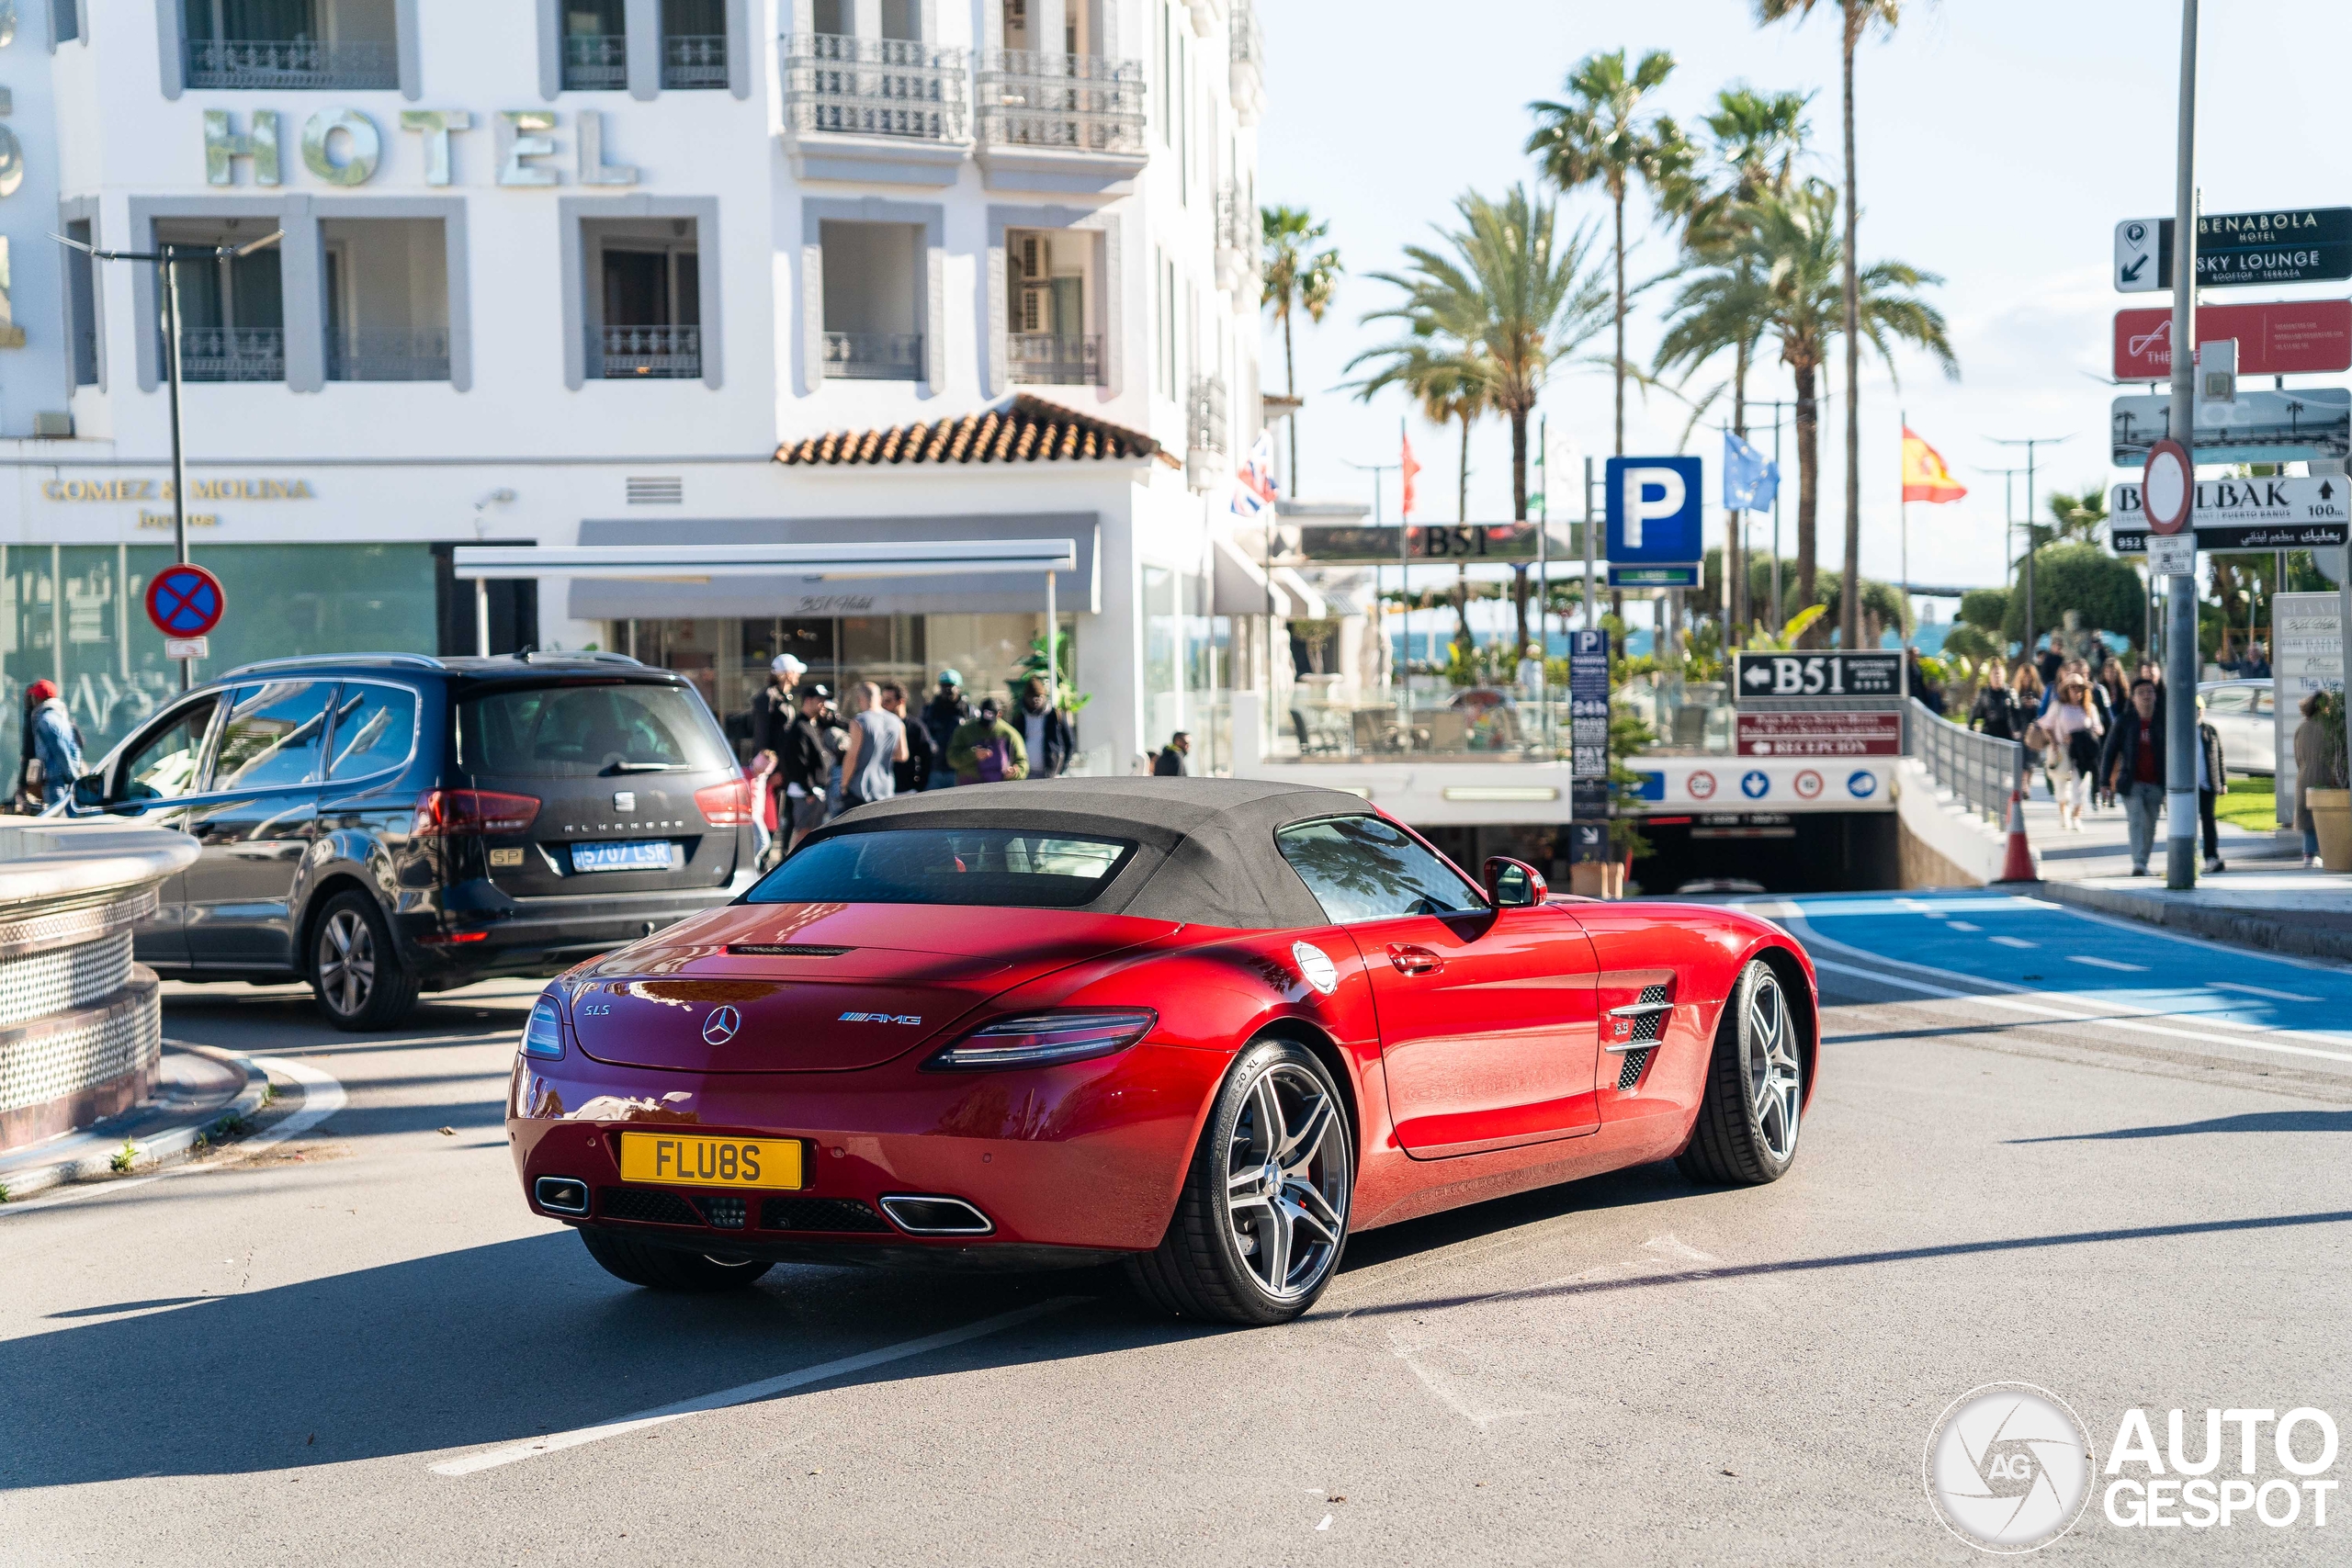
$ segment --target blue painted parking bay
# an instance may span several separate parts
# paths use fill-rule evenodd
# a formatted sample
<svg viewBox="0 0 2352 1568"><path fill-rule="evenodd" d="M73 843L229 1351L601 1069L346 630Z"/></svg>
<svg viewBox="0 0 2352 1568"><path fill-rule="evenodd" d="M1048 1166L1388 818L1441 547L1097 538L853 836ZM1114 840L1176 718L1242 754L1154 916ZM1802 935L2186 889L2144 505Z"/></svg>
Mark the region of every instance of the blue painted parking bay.
<svg viewBox="0 0 2352 1568"><path fill-rule="evenodd" d="M2128 1028L2233 1050L2273 1049L2300 1056L2352 1063L2352 971L2210 943L2020 896L1990 891L1925 895L1833 896L1751 900L1747 907L1788 925L1814 955L1830 989L1842 978L1881 979L1895 989L1929 997L1939 990L1998 998L2002 1005L2083 1021L2113 1021Z"/></svg>

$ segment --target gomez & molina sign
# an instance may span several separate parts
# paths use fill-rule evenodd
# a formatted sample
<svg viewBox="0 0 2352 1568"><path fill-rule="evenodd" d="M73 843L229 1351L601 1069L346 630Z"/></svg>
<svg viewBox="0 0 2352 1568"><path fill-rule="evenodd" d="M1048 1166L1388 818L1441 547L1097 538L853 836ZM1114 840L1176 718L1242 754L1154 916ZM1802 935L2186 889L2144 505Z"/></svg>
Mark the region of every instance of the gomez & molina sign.
<svg viewBox="0 0 2352 1568"><path fill-rule="evenodd" d="M62 502L111 502L169 501L175 498L172 480L119 478L103 479L49 479L40 487L47 500ZM206 501L247 501L315 499L314 492L304 479L223 479L191 480L188 487L189 499Z"/></svg>

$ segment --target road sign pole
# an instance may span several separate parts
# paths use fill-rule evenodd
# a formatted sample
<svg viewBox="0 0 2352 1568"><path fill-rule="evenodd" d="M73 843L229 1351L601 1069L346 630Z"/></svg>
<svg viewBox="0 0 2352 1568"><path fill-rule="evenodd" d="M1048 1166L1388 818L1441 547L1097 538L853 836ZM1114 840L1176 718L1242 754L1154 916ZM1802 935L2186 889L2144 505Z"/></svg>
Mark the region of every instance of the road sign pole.
<svg viewBox="0 0 2352 1568"><path fill-rule="evenodd" d="M2198 0L2182 0L2176 171L2176 207L2172 281L2174 296L2169 434L2189 450L2187 528L2193 531L2196 491L2194 462L2195 287L2199 244L2194 155L2198 25ZM2164 702L2166 705L2166 888L2190 890L2196 886L2198 713L2196 705L2199 665L2196 583L2193 556L2190 572L2169 577Z"/></svg>
<svg viewBox="0 0 2352 1568"><path fill-rule="evenodd" d="M189 562L185 504L187 492L182 407L182 323L176 249L168 245L164 248L161 268L165 285L167 323L165 362L168 394L175 563L184 565ZM192 660L179 660L181 691L188 691L193 684Z"/></svg>

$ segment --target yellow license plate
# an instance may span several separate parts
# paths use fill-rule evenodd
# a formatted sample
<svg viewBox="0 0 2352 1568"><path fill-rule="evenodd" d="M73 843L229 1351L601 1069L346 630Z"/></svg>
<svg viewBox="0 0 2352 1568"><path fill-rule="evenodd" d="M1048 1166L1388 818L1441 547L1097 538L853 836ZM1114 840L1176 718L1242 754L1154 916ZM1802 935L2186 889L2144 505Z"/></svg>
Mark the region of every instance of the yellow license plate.
<svg viewBox="0 0 2352 1568"><path fill-rule="evenodd" d="M621 1134L620 1174L625 1181L704 1188L718 1187L795 1190L804 1187L804 1145L799 1140L729 1138L684 1134L625 1133Z"/></svg>

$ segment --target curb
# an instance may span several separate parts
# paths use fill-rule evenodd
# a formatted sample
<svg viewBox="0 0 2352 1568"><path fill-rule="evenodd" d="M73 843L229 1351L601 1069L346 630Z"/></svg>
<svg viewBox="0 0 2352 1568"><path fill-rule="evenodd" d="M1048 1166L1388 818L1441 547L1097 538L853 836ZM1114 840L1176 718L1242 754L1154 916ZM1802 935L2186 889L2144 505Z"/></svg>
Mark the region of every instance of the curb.
<svg viewBox="0 0 2352 1568"><path fill-rule="evenodd" d="M2130 892L2044 880L2033 888L2035 894L2052 902L2091 909L2222 942L2267 952L2352 961L2352 928L2318 924L2293 917L2245 911L2147 897Z"/></svg>
<svg viewBox="0 0 2352 1568"><path fill-rule="evenodd" d="M219 1048L173 1041L171 1045L243 1069L247 1082L233 1101L182 1126L134 1142L133 1171L146 1171L181 1163L190 1156L199 1138L232 1118L249 1118L261 1107L270 1089L266 1074L246 1055ZM13 1203L51 1188L113 1175L114 1149L26 1168L6 1177L7 1201Z"/></svg>

